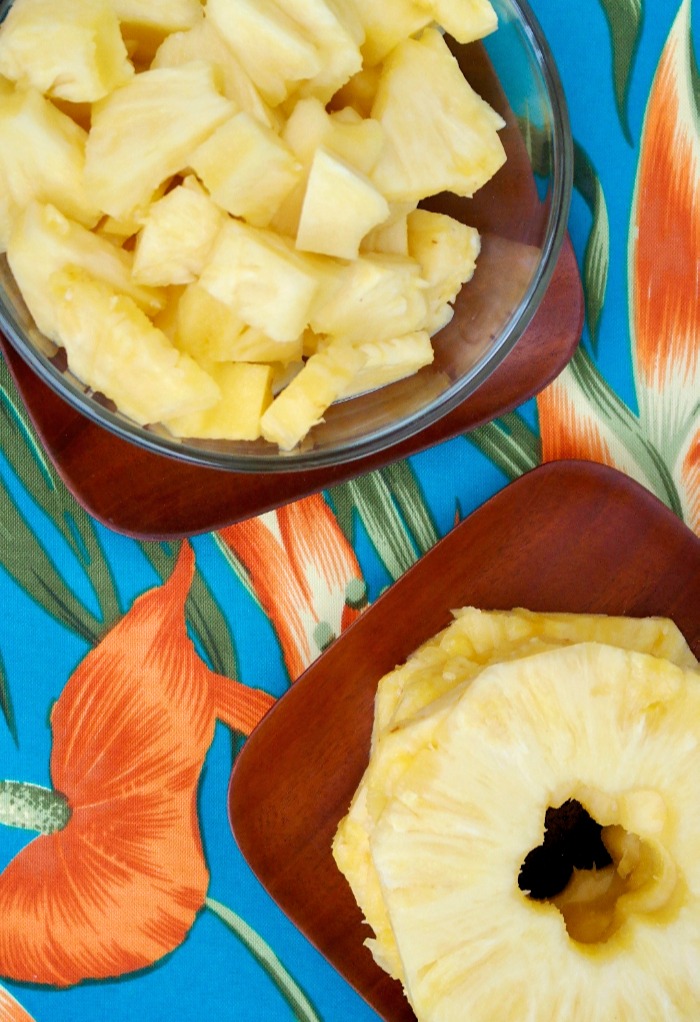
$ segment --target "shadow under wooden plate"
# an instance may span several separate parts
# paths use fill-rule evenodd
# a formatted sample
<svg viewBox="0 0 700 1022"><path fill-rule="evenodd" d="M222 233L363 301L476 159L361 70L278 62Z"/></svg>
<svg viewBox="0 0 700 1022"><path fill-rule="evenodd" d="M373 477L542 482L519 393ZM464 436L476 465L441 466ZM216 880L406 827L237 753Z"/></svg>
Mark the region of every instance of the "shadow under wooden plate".
<svg viewBox="0 0 700 1022"><path fill-rule="evenodd" d="M230 785L229 810L232 829L240 849L258 878L294 923L387 1022L408 1022L414 1018L399 987L376 966L363 942L370 932L331 856L331 839L367 764L374 695L379 678L450 621L450 609L470 604L488 610L521 606L533 610L669 616L678 624L696 655L700 655L700 540L647 490L612 469L586 462L559 462L540 467L508 486L453 530L370 607L299 679L252 734L237 759Z"/></svg>

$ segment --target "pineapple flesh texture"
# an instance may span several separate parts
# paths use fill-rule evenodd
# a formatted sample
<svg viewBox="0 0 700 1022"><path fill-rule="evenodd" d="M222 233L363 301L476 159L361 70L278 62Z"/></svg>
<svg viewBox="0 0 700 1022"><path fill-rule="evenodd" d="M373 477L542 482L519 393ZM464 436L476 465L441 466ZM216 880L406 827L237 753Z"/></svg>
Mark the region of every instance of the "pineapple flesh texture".
<svg viewBox="0 0 700 1022"><path fill-rule="evenodd" d="M407 39L398 44L384 64L372 110L372 117L379 121L384 131L386 144L372 174L375 184L390 201L418 201L446 190L469 198L494 175L505 161L505 151L497 133L505 122L468 84L440 32L427 28L418 39Z"/></svg>
<svg viewBox="0 0 700 1022"><path fill-rule="evenodd" d="M271 231L256 228L231 218L221 229L209 259L199 279L200 284L216 298L226 304L250 326L256 327L274 340L281 342L296 340L305 329L318 284L313 268L293 246Z"/></svg>
<svg viewBox="0 0 700 1022"><path fill-rule="evenodd" d="M68 219L53 206L34 202L29 204L17 218L9 240L7 253L8 263L26 304L39 330L51 340L60 343L60 334L57 327L56 304L48 283L52 275L68 266L80 267L116 290L127 295L149 314L156 314L164 305L165 297L162 291L137 284L132 277L132 255L77 223Z"/></svg>
<svg viewBox="0 0 700 1022"><path fill-rule="evenodd" d="M433 20L458 42L464 44L470 43L485 37L497 29L497 16L489 0L415 0L418 6L430 12Z"/></svg>
<svg viewBox="0 0 700 1022"><path fill-rule="evenodd" d="M694 782L700 767L700 689L698 673L648 655L594 643L583 643L484 668L438 727L430 745L417 753L392 793L371 837L371 851L402 963L406 993L418 1017L425 1022L490 1022L495 1016L545 1022L616 1022L620 1019L685 1022L695 1019L700 1001L700 901L700 815ZM604 827L621 827L639 839L643 852L627 871L626 891L611 909L616 925L607 940L582 944L569 935L562 915L552 903L533 901L517 884L523 858L542 841L545 810L576 798Z"/></svg>
<svg viewBox="0 0 700 1022"><path fill-rule="evenodd" d="M421 369L434 361L434 352L429 333L425 331L418 331L404 336L377 341L366 341L355 346L365 359L364 364L344 393L345 398L383 387L415 374Z"/></svg>
<svg viewBox="0 0 700 1022"><path fill-rule="evenodd" d="M308 176L296 239L296 248L352 261L358 256L361 241L368 232L388 218L390 212L388 203L367 178L333 154L321 148L316 151Z"/></svg>
<svg viewBox="0 0 700 1022"><path fill-rule="evenodd" d="M301 81L311 79L321 71L322 63L319 53L300 25L272 0L238 0L235 4L227 0L206 0L205 13L228 44L264 99L272 106L280 105Z"/></svg>
<svg viewBox="0 0 700 1022"><path fill-rule="evenodd" d="M206 61L214 67L216 79L225 97L232 101L236 108L248 113L270 127L278 125L276 115L263 99L238 59L219 33L210 19L202 18L191 29L170 34L161 43L151 63L152 68L180 66L197 60Z"/></svg>
<svg viewBox="0 0 700 1022"><path fill-rule="evenodd" d="M100 219L100 210L88 195L84 182L84 171L86 132L33 88L23 89L6 86L0 90L0 187L7 201L7 213L0 223L0 251L6 250L15 215L33 200L53 204L69 217L91 229Z"/></svg>
<svg viewBox="0 0 700 1022"><path fill-rule="evenodd" d="M253 441L260 437L260 419L272 400L272 381L273 371L271 366L239 362L209 364L207 371L220 389L221 396L215 405L202 411L180 416L164 423L176 436L243 441Z"/></svg>
<svg viewBox="0 0 700 1022"><path fill-rule="evenodd" d="M261 431L264 438L279 445L282 451L292 450L308 433L313 427L323 421L323 416L329 406L341 396L352 378L361 370L364 359L360 352L344 344L337 343L329 345L313 354L285 388L277 396L262 417Z"/></svg>
<svg viewBox="0 0 700 1022"><path fill-rule="evenodd" d="M385 0L380 4L375 0L355 0L355 5L366 37L362 46L363 63L365 68L372 68L381 63L394 48L403 40L419 32L433 21L433 14L427 7L411 0Z"/></svg>
<svg viewBox="0 0 700 1022"><path fill-rule="evenodd" d="M132 58L142 70L149 66L163 40L173 33L184 31L195 26L202 18L202 8L200 0L109 0L120 22L122 33Z"/></svg>
<svg viewBox="0 0 700 1022"><path fill-rule="evenodd" d="M117 18L108 0L61 0L60 4L49 0L15 0L9 11L0 36L0 73L24 87L32 87L52 98L61 99L76 103L91 103L102 98L115 88L126 83L134 75L134 68L128 58Z"/></svg>
<svg viewBox="0 0 700 1022"><path fill-rule="evenodd" d="M199 276L224 219L222 211L207 195L181 184L148 207L143 226L136 240L132 274L137 283L156 286L191 283Z"/></svg>
<svg viewBox="0 0 700 1022"><path fill-rule="evenodd" d="M218 205L232 215L243 219L257 227L268 226L275 212L300 178L302 168L291 150L271 128L261 123L250 114L242 111L218 127L190 156L190 165Z"/></svg>
<svg viewBox="0 0 700 1022"><path fill-rule="evenodd" d="M49 286L55 302L58 335L66 350L70 369L87 385L111 399L122 412L141 424L160 422L178 415L192 414L215 405L220 395L219 388L211 377L189 356L178 351L133 301L84 271L67 268L50 277Z"/></svg>
<svg viewBox="0 0 700 1022"><path fill-rule="evenodd" d="M167 179L186 169L191 152L235 112L231 103L217 91L212 67L204 62L194 62L175 68L161 68L145 71L94 105L92 126L86 146L85 184L102 211L116 218L122 218L147 205L156 189Z"/></svg>
<svg viewBox="0 0 700 1022"><path fill-rule="evenodd" d="M403 979L403 970L370 851L371 836L394 788L419 751L432 743L435 732L459 697L485 667L499 662L531 656L549 648L594 641L667 659L684 669L697 668L697 662L679 630L671 620L660 618L635 619L601 615L537 614L519 608L511 612L485 612L470 607L458 611L452 623L414 652L408 660L380 680L375 705L375 718L370 761L347 814L339 826L333 845L333 854L376 937L366 942L378 964L394 978Z"/></svg>
<svg viewBox="0 0 700 1022"><path fill-rule="evenodd" d="M427 295L429 310L428 330L433 334L446 325L454 315L452 306L462 286L473 277L481 245L478 231L444 214L418 209L407 215L407 252L420 263L423 277L429 284Z"/></svg>
<svg viewBox="0 0 700 1022"><path fill-rule="evenodd" d="M277 0L277 6L283 9L302 29L307 38L311 40L319 58L319 70L309 81L300 83L300 94L316 96L326 104L337 90L362 68L362 59L359 44L364 38L364 32L353 6L348 0Z"/></svg>

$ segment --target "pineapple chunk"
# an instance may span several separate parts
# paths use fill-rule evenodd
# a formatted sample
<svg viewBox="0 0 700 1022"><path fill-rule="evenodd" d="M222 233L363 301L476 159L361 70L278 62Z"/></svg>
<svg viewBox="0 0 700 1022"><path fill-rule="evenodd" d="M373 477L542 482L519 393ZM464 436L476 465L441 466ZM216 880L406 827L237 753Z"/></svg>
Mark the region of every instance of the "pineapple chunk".
<svg viewBox="0 0 700 1022"><path fill-rule="evenodd" d="M202 19L187 31L175 32L167 36L159 47L151 64L151 68L174 67L202 59L214 67L216 79L224 95L233 102L235 108L245 111L270 127L277 127L277 120L273 111L264 101L250 78L233 52L216 29L211 19Z"/></svg>
<svg viewBox="0 0 700 1022"><path fill-rule="evenodd" d="M472 90L440 33L433 29L426 29L419 39L406 39L394 49L384 65L371 115L380 122L385 134L385 146L371 175L378 188L391 201L417 201L445 190L468 198L492 177L505 161L505 152L497 132L504 124L502 118Z"/></svg>
<svg viewBox="0 0 700 1022"><path fill-rule="evenodd" d="M309 173L296 238L296 247L301 250L351 260L357 257L361 240L373 228L387 219L390 211L387 202L366 177L332 154L321 148L316 151Z"/></svg>
<svg viewBox="0 0 700 1022"><path fill-rule="evenodd" d="M364 364L344 393L343 397L351 397L392 383L417 373L420 369L434 361L434 355L429 332L419 331L404 336L376 341L367 341L355 346L365 359Z"/></svg>
<svg viewBox="0 0 700 1022"><path fill-rule="evenodd" d="M338 263L327 271L331 281L320 290L321 295L312 312L309 322L314 332L340 338L353 344L396 337L422 330L426 319L427 309L425 294L426 285L420 276L420 268L415 260L378 254L366 254L349 263Z"/></svg>
<svg viewBox="0 0 700 1022"><path fill-rule="evenodd" d="M200 0L109 0L120 22L123 36L134 60L138 61L145 69L150 63L163 39L172 33L188 30L202 20L202 8Z"/></svg>
<svg viewBox="0 0 700 1022"><path fill-rule="evenodd" d="M257 327L275 341L292 341L301 335L306 326L318 283L313 267L282 238L270 231L256 228L232 219L225 224L220 232L209 259L200 276L200 284L216 298L225 303L250 326Z"/></svg>
<svg viewBox="0 0 700 1022"><path fill-rule="evenodd" d="M265 100L274 107L282 102L300 81L312 78L321 71L322 63L318 52L301 27L271 0L237 0L236 4L227 0L207 0L205 12L240 62Z"/></svg>
<svg viewBox="0 0 700 1022"><path fill-rule="evenodd" d="M364 357L360 352L344 344L336 343L323 348L309 358L304 366L274 400L262 417L261 424L262 436L269 441L277 444L282 451L291 450L304 438L313 427L323 421L323 415L330 405L342 395L352 379L362 368Z"/></svg>
<svg viewBox="0 0 700 1022"><path fill-rule="evenodd" d="M99 208L88 195L84 182L84 158L86 133L67 116L59 111L35 89L5 89L0 90L0 189L6 198L7 216L0 228L0 238L3 252L7 245L14 215L32 200L51 203L67 215L88 227L95 226L100 216Z"/></svg>
<svg viewBox="0 0 700 1022"><path fill-rule="evenodd" d="M137 283L155 286L191 283L200 274L225 216L216 204L208 197L183 184L178 186L148 207L147 215L136 242L132 272L133 278Z"/></svg>
<svg viewBox="0 0 700 1022"><path fill-rule="evenodd" d="M269 224L276 210L300 178L302 168L292 152L273 130L245 112L240 112L217 128L190 156L190 165L218 204L234 216L239 216L255 226L264 227Z"/></svg>
<svg viewBox="0 0 700 1022"><path fill-rule="evenodd" d="M361 69L362 57L358 43L364 39L364 33L352 3L347 0L276 0L278 6L284 10L302 29L307 38L311 40L318 54L320 66L319 70L309 81L302 84L299 92L303 95L315 95L325 104L339 88Z"/></svg>
<svg viewBox="0 0 700 1022"><path fill-rule="evenodd" d="M208 367L208 372L219 387L221 395L216 404L206 410L176 417L166 422L167 428L177 436L242 441L253 441L260 437L260 418L272 401L272 381L273 371L270 366L245 363L228 362L214 364Z"/></svg>
<svg viewBox="0 0 700 1022"><path fill-rule="evenodd" d="M137 284L131 276L132 255L64 216L55 207L32 202L18 215L9 241L7 253L8 263L26 304L39 330L47 337L60 343L56 317L56 303L49 287L49 280L56 272L68 266L81 267L116 290L128 296L149 314L161 310L164 303L164 294L160 291Z"/></svg>
<svg viewBox="0 0 700 1022"><path fill-rule="evenodd" d="M371 67L364 67L351 78L334 96L329 104L331 109L335 110L349 107L357 111L362 118L370 118L381 71L378 66Z"/></svg>
<svg viewBox="0 0 700 1022"><path fill-rule="evenodd" d="M495 31L498 24L497 15L489 0L414 0L417 6L429 12L434 20L451 36L459 43L466 44L481 39Z"/></svg>
<svg viewBox="0 0 700 1022"><path fill-rule="evenodd" d="M55 305L58 335L67 352L69 367L83 382L112 400L122 412L141 424L153 423L197 412L214 405L220 397L218 385L193 359L177 350L130 298L83 271L69 268L51 276L49 286Z"/></svg>
<svg viewBox="0 0 700 1022"><path fill-rule="evenodd" d="M397 45L407 38L414 35L433 21L433 13L424 6L411 0L382 0L381 4L374 0L354 0L365 34L365 39L362 49L364 66L370 68L382 62ZM417 88L423 88L423 82L415 82Z"/></svg>
<svg viewBox="0 0 700 1022"><path fill-rule="evenodd" d="M481 243L478 231L444 214L419 209L410 213L407 218L408 252L420 263L423 277L430 285L427 295L430 310L427 327L431 333L435 333L450 321L453 311L451 306L464 283L468 282L474 274Z"/></svg>
<svg viewBox="0 0 700 1022"><path fill-rule="evenodd" d="M154 192L163 181L186 168L191 153L208 135L234 112L231 103L216 90L211 66L203 62L194 62L175 68L160 68L143 72L94 106L92 126L86 146L85 181L94 199L106 213L118 219L147 204Z"/></svg>
<svg viewBox="0 0 700 1022"><path fill-rule="evenodd" d="M397 255L416 258L409 250L408 225L408 214L414 211L416 205L412 203L390 203L389 208L389 216L385 222L374 229L364 238L361 247L361 251Z"/></svg>
<svg viewBox="0 0 700 1022"><path fill-rule="evenodd" d="M14 0L0 34L0 72L23 87L32 87L49 96L77 103L98 101L115 88L127 82L134 75L134 68L128 58L117 20L108 0L61 0L60 4L52 0Z"/></svg>

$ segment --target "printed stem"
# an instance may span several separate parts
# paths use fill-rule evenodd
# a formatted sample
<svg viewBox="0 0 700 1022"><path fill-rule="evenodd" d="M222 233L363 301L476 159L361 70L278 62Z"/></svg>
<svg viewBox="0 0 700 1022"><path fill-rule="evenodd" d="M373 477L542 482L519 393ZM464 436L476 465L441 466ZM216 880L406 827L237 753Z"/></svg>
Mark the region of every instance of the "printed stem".
<svg viewBox="0 0 700 1022"><path fill-rule="evenodd" d="M13 781L0 781L0 823L12 827L36 831L42 834L50 834L64 828L70 819L71 813L70 807L65 797L58 792L37 785Z"/></svg>

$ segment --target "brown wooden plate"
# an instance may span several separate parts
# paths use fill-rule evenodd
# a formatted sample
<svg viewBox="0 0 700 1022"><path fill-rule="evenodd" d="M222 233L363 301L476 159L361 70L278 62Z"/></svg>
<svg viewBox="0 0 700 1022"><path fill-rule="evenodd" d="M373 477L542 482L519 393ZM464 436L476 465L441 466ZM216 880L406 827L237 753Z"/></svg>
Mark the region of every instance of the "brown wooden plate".
<svg viewBox="0 0 700 1022"><path fill-rule="evenodd" d="M533 610L669 616L677 623L696 654L700 656L700 540L649 492L615 470L585 462L559 462L540 467L508 486L455 528L370 607L296 682L249 738L237 760L230 784L229 813L235 839L255 874L294 923L387 1022L410 1022L414 1017L399 987L376 966L363 942L369 933L346 883L331 857L331 839L367 764L374 695L379 678L450 621L450 609L468 604L487 609L510 609L519 605Z"/></svg>

